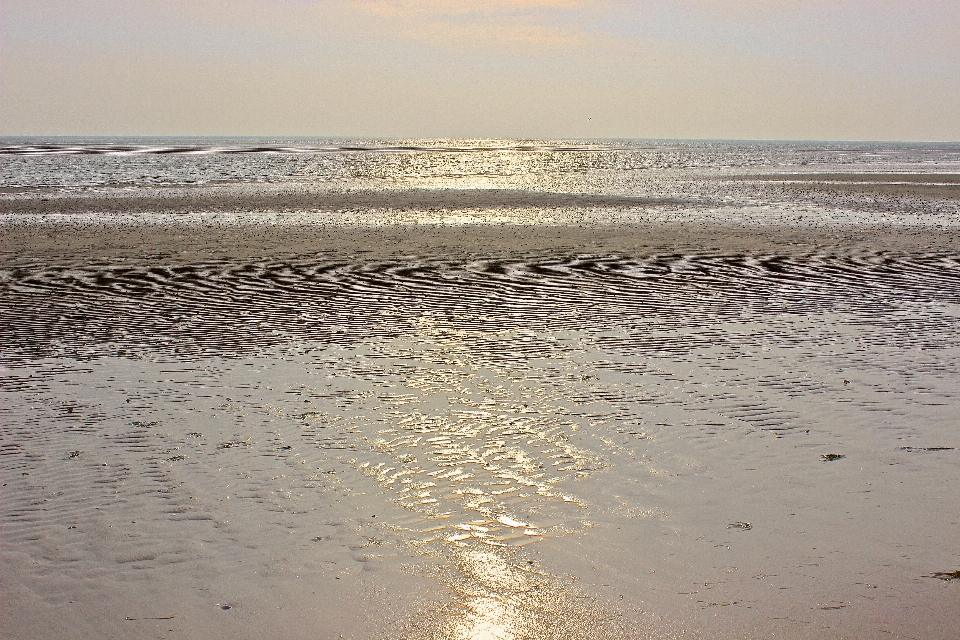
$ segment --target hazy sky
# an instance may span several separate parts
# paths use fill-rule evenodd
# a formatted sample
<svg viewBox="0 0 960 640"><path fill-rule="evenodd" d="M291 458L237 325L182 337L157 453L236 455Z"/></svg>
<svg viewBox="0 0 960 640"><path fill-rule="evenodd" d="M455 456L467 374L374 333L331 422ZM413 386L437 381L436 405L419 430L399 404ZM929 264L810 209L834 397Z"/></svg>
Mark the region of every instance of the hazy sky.
<svg viewBox="0 0 960 640"><path fill-rule="evenodd" d="M577 0L354 0L0 0L0 134L117 134L439 136L960 140L960 0L637 0L633 2Z"/></svg>

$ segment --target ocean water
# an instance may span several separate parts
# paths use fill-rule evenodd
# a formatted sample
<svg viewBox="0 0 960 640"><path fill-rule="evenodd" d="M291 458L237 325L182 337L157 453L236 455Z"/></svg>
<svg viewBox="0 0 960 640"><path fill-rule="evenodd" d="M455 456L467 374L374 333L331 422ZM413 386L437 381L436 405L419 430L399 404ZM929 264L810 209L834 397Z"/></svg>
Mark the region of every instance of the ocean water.
<svg viewBox="0 0 960 640"><path fill-rule="evenodd" d="M4 246L0 316L4 553L24 564L25 584L52 608L113 585L203 592L190 602L254 612L269 589L337 590L333 579L384 589L397 574L419 582L433 600L409 610L385 594L357 613L357 620L386 619L382 637L522 638L703 635L866 638L920 627L925 638L944 637L958 619L951 577L960 564L955 494L960 446L960 258L955 245L960 145L708 142L448 140L5 140L0 145L0 219L9 238L34 234L30 247ZM893 617L889 603L922 616ZM388 600L401 613L379 615Z"/></svg>
<svg viewBox="0 0 960 640"><path fill-rule="evenodd" d="M186 139L4 139L0 140L0 193L4 216L36 213L37 199L56 200L39 211L48 222L59 214L101 212L116 221L144 222L136 213L152 213L148 221L160 221L173 214L179 220L234 222L374 224L433 223L609 224L654 221L703 220L781 223L792 220L804 226L834 222L957 224L955 182L941 183L960 169L960 144L629 141ZM833 173L878 173L894 174L868 198L850 191L804 193L786 178L818 174L829 183ZM884 192L906 180L914 183L926 174L928 181L915 186L924 193ZM100 208L90 200L107 198Z"/></svg>

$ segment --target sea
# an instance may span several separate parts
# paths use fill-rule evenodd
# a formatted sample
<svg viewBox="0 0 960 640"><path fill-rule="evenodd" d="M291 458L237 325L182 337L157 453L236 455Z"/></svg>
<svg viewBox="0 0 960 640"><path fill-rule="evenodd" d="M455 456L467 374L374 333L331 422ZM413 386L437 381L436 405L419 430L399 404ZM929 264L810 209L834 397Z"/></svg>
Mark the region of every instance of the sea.
<svg viewBox="0 0 960 640"><path fill-rule="evenodd" d="M308 637L540 638L705 637L874 638L885 632L947 638L960 619L955 594L960 545L956 492L960 476L960 144L729 141L157 138L2 138L0 142L0 448L2 553L23 588L11 596L45 621L61 620L73 601L90 604L76 624L117 637L200 637L205 633L294 637L252 626L254 619L289 628L293 608L309 612ZM115 618L95 604L105 592L120 598Z"/></svg>

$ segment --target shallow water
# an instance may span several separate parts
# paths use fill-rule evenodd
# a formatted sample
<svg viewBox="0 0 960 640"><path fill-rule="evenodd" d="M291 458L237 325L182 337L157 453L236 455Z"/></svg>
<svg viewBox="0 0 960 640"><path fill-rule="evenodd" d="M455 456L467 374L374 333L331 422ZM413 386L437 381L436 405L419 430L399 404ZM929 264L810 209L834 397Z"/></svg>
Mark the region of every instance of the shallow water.
<svg viewBox="0 0 960 640"><path fill-rule="evenodd" d="M191 239L172 246L155 241L111 251L62 245L64 219L8 212L6 225L52 236L22 251L7 249L2 270L2 517L4 552L43 611L58 611L112 589L129 592L122 611L91 610L106 637L148 636L156 630L137 621L142 592L162 591L148 620L177 612L167 637L255 634L248 625L258 618L290 622L275 610L294 600L316 617L297 631L274 628L265 635L489 638L716 637L948 637L957 620L955 581L935 577L957 569L960 528L950 497L959 478L960 254L933 241L937 226L920 228L918 249L879 240L843 243L813 232L807 244L759 242L715 247L650 248L611 241L577 251L588 229L553 241L496 243L435 244L424 220L447 222L447 208L430 212L414 201L403 210L414 237L394 251L391 234L373 235L360 252L327 238L305 248L295 225L261 233L254 212L227 212L230 224L255 247L238 255L219 255L218 237L199 220L147 210L97 233L106 239L137 222L165 225ZM555 143L448 144L441 150L398 142L288 151L278 147L100 142L42 148L35 142L5 146L4 186L27 188L14 196L29 200L131 180L139 190L199 171L211 182L236 172L244 195L267 173L289 183L291 162L317 180L354 181L379 194L378 171L407 184L460 187L497 165L496 187L520 190L537 180L545 192L646 197L688 178L623 178L645 155L659 154L666 166L772 167L801 158L901 170L956 162L955 150L869 146L596 144L585 150ZM777 204L762 192L779 221L792 206L825 224L873 213L879 201ZM483 204L467 193L474 223L494 209L530 224L556 216L544 205ZM921 210L943 222L956 218L956 203L924 200ZM68 213L81 227L109 220L99 208ZM698 172L682 198L717 197ZM588 206L621 219L637 207L619 201ZM643 215L667 215L668 205L643 203ZM584 203L564 203L562 215L583 217ZM329 594L354 593L346 605L331 604ZM359 226L370 212L361 208L349 222Z"/></svg>

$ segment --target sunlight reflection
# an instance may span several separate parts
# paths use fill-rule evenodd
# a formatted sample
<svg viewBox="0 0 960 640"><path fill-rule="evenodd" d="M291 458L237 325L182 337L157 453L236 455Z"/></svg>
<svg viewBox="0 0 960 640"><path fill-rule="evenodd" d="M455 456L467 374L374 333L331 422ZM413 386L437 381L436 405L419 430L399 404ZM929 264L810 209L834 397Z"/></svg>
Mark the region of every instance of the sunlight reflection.
<svg viewBox="0 0 960 640"><path fill-rule="evenodd" d="M467 640L506 640L519 637L523 629L525 619L521 608L515 600L515 595L531 588L531 581L510 566L502 557L491 551L469 550L461 556L460 568L464 575L473 581L476 592L469 595L465 603L465 617L456 624L455 637Z"/></svg>
<svg viewBox="0 0 960 640"><path fill-rule="evenodd" d="M378 421L384 422L364 459L353 459L355 467L393 493L396 503L427 518L441 514L449 514L450 524L445 532L435 533L435 527L419 530L430 534L423 543L439 538L460 548L472 543L522 545L539 538L545 531L536 521L548 511L556 515L568 511L565 521L577 516L560 504L583 507L583 501L558 488L565 480L583 476L602 465L595 455L572 444L571 436L580 426L560 399L545 386L516 384L514 367L524 367L522 359L511 365L509 356L496 361L484 350L487 343L501 349L506 340L519 340L526 344L543 340L545 348L557 351L557 345L544 335L504 336L446 326L429 317L419 319L417 334L379 345L380 356L407 363L404 386L414 393L381 397ZM558 352L557 367L570 366Z"/></svg>

